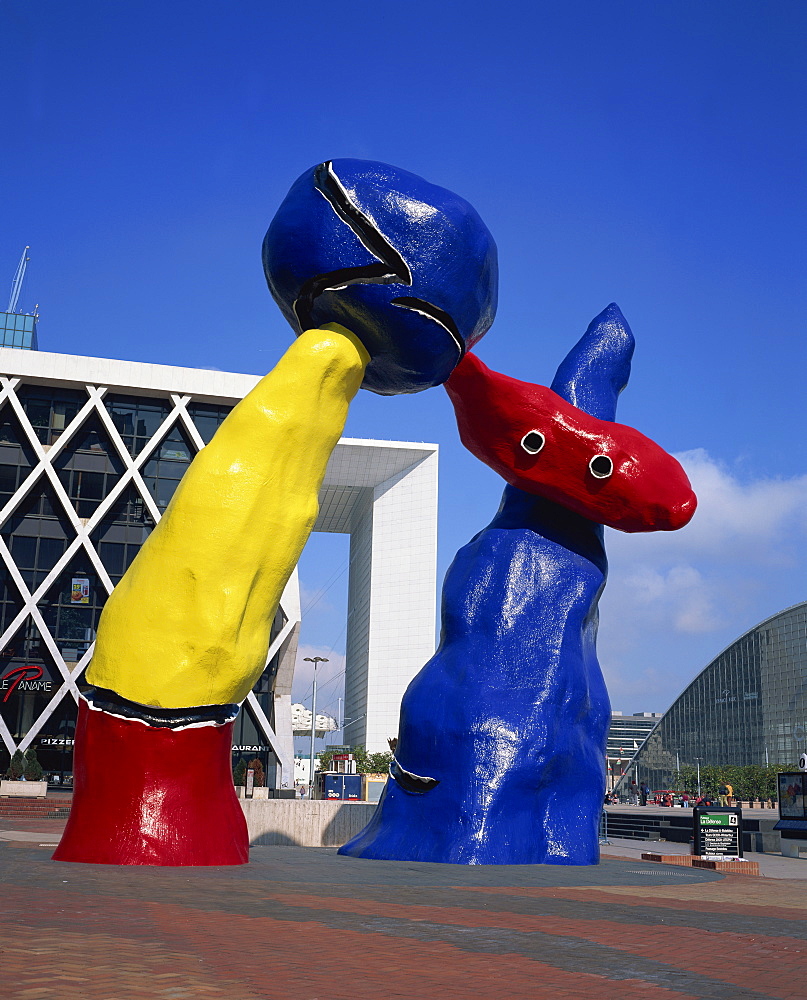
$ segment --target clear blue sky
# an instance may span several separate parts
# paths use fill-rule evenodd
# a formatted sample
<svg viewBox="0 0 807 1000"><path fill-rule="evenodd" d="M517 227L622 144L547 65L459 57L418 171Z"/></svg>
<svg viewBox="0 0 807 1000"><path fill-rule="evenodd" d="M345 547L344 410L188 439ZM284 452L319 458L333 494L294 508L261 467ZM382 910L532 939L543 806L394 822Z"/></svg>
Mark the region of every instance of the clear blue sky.
<svg viewBox="0 0 807 1000"><path fill-rule="evenodd" d="M347 156L390 161L458 191L475 205L498 240L501 272L499 317L477 352L491 367L546 384L566 350L607 302L618 301L638 337L634 374L618 415L686 459L704 501L692 528L668 538L611 537L612 577L603 604L601 655L616 709L663 710L709 658L755 621L807 597L805 582L805 236L805 57L807 6L801 2L572 0L564 3L413 0L405 4L174 1L0 0L0 92L6 151L0 162L0 291L11 279L23 246L30 243L32 260L22 306L41 305L40 344L46 350L257 373L269 369L291 337L265 287L260 264L260 241L276 207L299 172L325 158ZM461 448L443 390L388 400L362 393L349 418L349 435L436 441L441 445L440 576L459 546L490 519L502 483ZM343 576L307 615L309 649L342 651ZM324 539L303 562L303 585L314 593L337 571L346 553L343 539Z"/></svg>

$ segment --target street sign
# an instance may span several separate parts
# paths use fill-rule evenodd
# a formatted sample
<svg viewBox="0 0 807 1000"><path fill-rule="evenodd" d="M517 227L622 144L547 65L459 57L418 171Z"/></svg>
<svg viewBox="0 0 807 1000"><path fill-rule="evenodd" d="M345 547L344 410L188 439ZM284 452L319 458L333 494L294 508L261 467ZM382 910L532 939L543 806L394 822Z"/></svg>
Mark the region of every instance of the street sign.
<svg viewBox="0 0 807 1000"><path fill-rule="evenodd" d="M703 857L727 856L732 857L742 857L742 810L738 807L695 807L693 811L694 841L695 855Z"/></svg>

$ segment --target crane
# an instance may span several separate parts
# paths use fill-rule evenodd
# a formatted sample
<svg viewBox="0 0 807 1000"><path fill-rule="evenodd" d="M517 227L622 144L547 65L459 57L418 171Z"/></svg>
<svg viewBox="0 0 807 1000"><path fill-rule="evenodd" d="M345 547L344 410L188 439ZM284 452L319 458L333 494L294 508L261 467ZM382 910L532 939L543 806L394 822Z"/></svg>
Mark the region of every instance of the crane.
<svg viewBox="0 0 807 1000"><path fill-rule="evenodd" d="M26 246L23 252L12 284L10 297L7 312L12 313L15 311L21 291L27 265L30 258L27 255L30 247Z"/></svg>

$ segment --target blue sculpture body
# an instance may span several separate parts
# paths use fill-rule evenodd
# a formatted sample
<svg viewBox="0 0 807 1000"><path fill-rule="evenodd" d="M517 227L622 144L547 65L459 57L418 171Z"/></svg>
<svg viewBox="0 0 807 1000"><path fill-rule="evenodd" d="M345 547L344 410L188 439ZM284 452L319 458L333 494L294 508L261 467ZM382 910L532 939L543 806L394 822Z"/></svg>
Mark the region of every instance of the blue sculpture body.
<svg viewBox="0 0 807 1000"><path fill-rule="evenodd" d="M472 206L457 195L414 174L388 164L352 159L335 159L308 170L295 182L271 223L263 244L263 262L269 288L296 333L332 322L340 323L360 337L371 356L363 386L381 394L415 392L444 382L467 349L482 337L495 317L497 294L497 254L494 239Z"/></svg>
<svg viewBox="0 0 807 1000"><path fill-rule="evenodd" d="M479 864L547 863L585 865L598 863L598 826L605 786L605 747L611 707L596 655L597 603L605 583L607 568L602 526L558 504L507 485L500 508L490 525L459 551L444 581L441 646L408 687L402 702L398 743L389 781L371 823L339 852L356 857ZM634 338L615 306L599 316L561 365L551 389L595 418L614 420L618 395L628 378Z"/></svg>

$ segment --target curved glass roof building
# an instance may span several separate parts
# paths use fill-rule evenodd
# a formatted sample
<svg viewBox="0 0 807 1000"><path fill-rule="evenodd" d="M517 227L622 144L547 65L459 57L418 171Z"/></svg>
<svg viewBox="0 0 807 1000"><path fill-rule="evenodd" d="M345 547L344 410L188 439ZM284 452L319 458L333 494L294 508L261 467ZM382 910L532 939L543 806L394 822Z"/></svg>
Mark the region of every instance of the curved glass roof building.
<svg viewBox="0 0 807 1000"><path fill-rule="evenodd" d="M653 788L674 788L678 766L695 765L699 758L701 765L763 765L767 762L785 768L794 765L807 746L807 601L779 612L742 635L705 667L665 713L625 771L628 782L637 774Z"/></svg>

